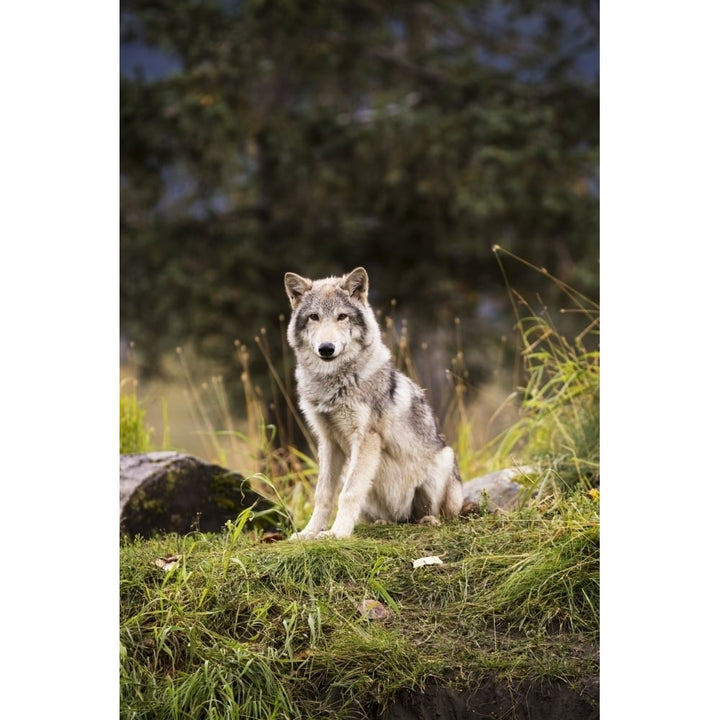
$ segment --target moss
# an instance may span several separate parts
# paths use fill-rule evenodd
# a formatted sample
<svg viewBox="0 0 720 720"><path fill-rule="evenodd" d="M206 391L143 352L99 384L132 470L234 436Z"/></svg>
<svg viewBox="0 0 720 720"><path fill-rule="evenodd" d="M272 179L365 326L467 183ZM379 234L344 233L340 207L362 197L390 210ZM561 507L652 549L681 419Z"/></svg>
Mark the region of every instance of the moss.
<svg viewBox="0 0 720 720"><path fill-rule="evenodd" d="M230 511L238 511L239 505L243 496L242 490L243 484L243 479L235 473L217 471L213 477L210 486L211 495L210 500L220 508Z"/></svg>
<svg viewBox="0 0 720 720"><path fill-rule="evenodd" d="M128 503L129 507L133 512L145 515L161 516L167 512L167 506L165 498L153 497L149 497L145 490L141 488L136 491Z"/></svg>

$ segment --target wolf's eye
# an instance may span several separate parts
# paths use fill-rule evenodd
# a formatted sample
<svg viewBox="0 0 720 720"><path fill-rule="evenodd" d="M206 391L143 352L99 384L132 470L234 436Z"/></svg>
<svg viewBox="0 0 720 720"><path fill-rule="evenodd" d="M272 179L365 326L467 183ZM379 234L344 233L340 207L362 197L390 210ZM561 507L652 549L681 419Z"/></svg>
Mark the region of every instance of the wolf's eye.
<svg viewBox="0 0 720 720"><path fill-rule="evenodd" d="M308 316L310 320L314 321L318 321L319 320L319 316L317 313L313 313Z"/></svg>
<svg viewBox="0 0 720 720"><path fill-rule="evenodd" d="M348 315L344 313L340 313L339 315L338 313L337 319L338 321L342 321L346 319L347 319Z"/></svg>

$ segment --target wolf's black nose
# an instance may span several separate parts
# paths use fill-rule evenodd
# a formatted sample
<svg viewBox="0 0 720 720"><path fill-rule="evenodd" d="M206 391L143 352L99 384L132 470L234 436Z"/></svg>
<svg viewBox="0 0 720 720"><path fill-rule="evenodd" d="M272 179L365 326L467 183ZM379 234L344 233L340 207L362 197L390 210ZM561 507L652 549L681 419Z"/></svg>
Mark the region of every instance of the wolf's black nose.
<svg viewBox="0 0 720 720"><path fill-rule="evenodd" d="M322 358L329 358L334 354L335 348L334 344L330 343L321 343L318 348L318 352Z"/></svg>

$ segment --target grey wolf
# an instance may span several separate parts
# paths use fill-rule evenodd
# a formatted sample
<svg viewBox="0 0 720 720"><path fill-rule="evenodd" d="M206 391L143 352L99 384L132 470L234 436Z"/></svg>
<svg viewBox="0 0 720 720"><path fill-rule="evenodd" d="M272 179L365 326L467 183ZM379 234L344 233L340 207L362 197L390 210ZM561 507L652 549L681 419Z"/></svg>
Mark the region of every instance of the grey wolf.
<svg viewBox="0 0 720 720"><path fill-rule="evenodd" d="M292 309L287 331L288 341L296 356L295 374L300 407L318 441L319 468L312 515L305 529L292 535L293 539L351 536L357 522L436 522L436 516L457 517L464 499L455 454L442 437L422 389L394 366L388 347L383 343L378 323L368 301L369 278L362 266L343 276L312 280L290 272L285 274L285 287ZM328 528L338 487L337 512L332 526Z"/></svg>

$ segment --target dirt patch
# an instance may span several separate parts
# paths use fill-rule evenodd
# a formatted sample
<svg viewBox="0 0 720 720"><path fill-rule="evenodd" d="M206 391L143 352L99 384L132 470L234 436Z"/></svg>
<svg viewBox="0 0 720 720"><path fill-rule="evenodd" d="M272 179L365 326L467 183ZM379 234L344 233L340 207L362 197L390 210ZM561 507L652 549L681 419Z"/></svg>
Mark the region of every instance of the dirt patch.
<svg viewBox="0 0 720 720"><path fill-rule="evenodd" d="M592 677L580 685L571 686L560 681L548 680L515 683L489 678L473 690L463 692L439 686L428 686L423 693L403 693L381 714L377 716L378 720L556 720L597 720L599 716L599 681Z"/></svg>

